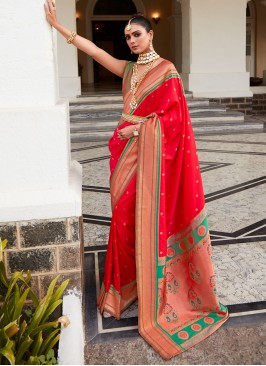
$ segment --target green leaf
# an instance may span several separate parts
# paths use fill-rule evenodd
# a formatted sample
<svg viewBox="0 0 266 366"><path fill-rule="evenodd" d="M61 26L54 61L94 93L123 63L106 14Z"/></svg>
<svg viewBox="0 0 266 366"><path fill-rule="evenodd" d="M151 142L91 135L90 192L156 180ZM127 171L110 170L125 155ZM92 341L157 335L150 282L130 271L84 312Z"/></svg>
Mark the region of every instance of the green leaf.
<svg viewBox="0 0 266 366"><path fill-rule="evenodd" d="M2 241L0 237L1 245L1 249L4 250L8 242L8 240L6 239Z"/></svg>
<svg viewBox="0 0 266 366"><path fill-rule="evenodd" d="M5 346L6 344L9 340L8 336L7 336L5 331L2 329L0 329L0 344L1 346Z"/></svg>
<svg viewBox="0 0 266 366"><path fill-rule="evenodd" d="M47 354L46 356L47 360L48 360L54 357L55 353L54 355L54 350L52 349L50 349Z"/></svg>
<svg viewBox="0 0 266 366"><path fill-rule="evenodd" d="M21 315L21 312L27 298L29 291L29 289L26 289L24 293L22 295L18 300L16 303L13 316L13 320L14 320L18 319Z"/></svg>
<svg viewBox="0 0 266 366"><path fill-rule="evenodd" d="M39 302L38 298L30 287L28 288L30 288L29 292L29 296L33 302L33 303L36 308L39 304Z"/></svg>
<svg viewBox="0 0 266 366"><path fill-rule="evenodd" d="M51 300L51 303L57 301L59 299L60 299L64 292L69 282L69 279L62 282L62 283L59 287L55 292Z"/></svg>
<svg viewBox="0 0 266 366"><path fill-rule="evenodd" d="M24 320L22 324L21 323L20 327L17 337L17 349L20 346L23 341L23 335L27 327L27 324L25 320Z"/></svg>
<svg viewBox="0 0 266 366"><path fill-rule="evenodd" d="M43 322L46 322L49 317L54 311L62 302L62 300L58 300L50 306L49 307L46 311L45 316L43 319Z"/></svg>
<svg viewBox="0 0 266 366"><path fill-rule="evenodd" d="M21 364L21 362L25 353L29 348L33 341L30 337L26 337L26 338L22 343L18 349L16 356L16 362L17 364Z"/></svg>
<svg viewBox="0 0 266 366"><path fill-rule="evenodd" d="M60 328L59 328L50 333L43 343L41 347L40 353L42 354L46 354L49 350L49 349L54 347L50 347L50 345L57 336L59 331L60 331ZM55 343L56 345L56 342Z"/></svg>
<svg viewBox="0 0 266 366"><path fill-rule="evenodd" d="M54 348L57 343L58 343L60 338L60 334L59 334L55 337L53 337L47 345L46 349L49 350Z"/></svg>
<svg viewBox="0 0 266 366"><path fill-rule="evenodd" d="M37 356L39 353L39 351L43 341L42 332L41 330L38 335L37 340L35 340L34 346L31 353L33 356Z"/></svg>
<svg viewBox="0 0 266 366"><path fill-rule="evenodd" d="M27 333L28 334L41 323L42 319L45 315L46 309L48 308L53 292L55 285L59 277L59 274L51 283L49 287L46 295L40 302L37 308L28 328Z"/></svg>
<svg viewBox="0 0 266 366"><path fill-rule="evenodd" d="M12 275L11 280L9 283L8 290L5 298L8 299L13 289L13 288L20 279L23 283L24 282L24 278L23 277L22 272L16 272Z"/></svg>
<svg viewBox="0 0 266 366"><path fill-rule="evenodd" d="M12 353L12 350L7 347L4 347L0 349L0 354L4 356L9 362L12 366L13 365L17 362L16 361L13 351Z"/></svg>
<svg viewBox="0 0 266 366"><path fill-rule="evenodd" d="M20 292L18 284L16 283L14 286L14 290L13 295L14 307L16 304L19 300L20 296ZM13 318L12 320L14 320Z"/></svg>
<svg viewBox="0 0 266 366"><path fill-rule="evenodd" d="M38 357L40 362L43 364L45 364L46 360L45 355L42 355Z"/></svg>
<svg viewBox="0 0 266 366"><path fill-rule="evenodd" d="M28 365L40 365L40 361L38 357L36 356L30 356L27 362Z"/></svg>
<svg viewBox="0 0 266 366"><path fill-rule="evenodd" d="M0 265L0 282L6 287L8 287L8 279L6 273L5 267L3 262L1 260Z"/></svg>
<svg viewBox="0 0 266 366"><path fill-rule="evenodd" d="M33 330L30 334L31 337L33 337L41 331L45 331L50 328L57 328L58 326L58 321L54 321L52 322L46 323L39 326Z"/></svg>

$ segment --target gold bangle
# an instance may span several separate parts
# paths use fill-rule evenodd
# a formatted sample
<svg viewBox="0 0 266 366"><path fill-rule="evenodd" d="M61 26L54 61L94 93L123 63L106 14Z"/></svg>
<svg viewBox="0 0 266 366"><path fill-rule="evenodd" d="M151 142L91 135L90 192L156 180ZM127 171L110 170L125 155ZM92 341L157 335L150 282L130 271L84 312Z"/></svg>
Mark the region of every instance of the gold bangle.
<svg viewBox="0 0 266 366"><path fill-rule="evenodd" d="M70 44L72 44L74 42L75 38L77 35L77 33L75 32L71 32L71 34L69 38L67 39L67 43Z"/></svg>

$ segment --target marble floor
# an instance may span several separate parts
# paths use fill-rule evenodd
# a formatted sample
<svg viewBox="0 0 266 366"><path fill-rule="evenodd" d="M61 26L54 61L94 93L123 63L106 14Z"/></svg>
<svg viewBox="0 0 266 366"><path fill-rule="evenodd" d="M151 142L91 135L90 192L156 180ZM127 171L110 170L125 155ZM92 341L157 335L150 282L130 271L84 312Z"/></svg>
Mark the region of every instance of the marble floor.
<svg viewBox="0 0 266 366"><path fill-rule="evenodd" d="M231 316L225 326L257 320L266 322L266 137L266 133L247 133L231 134L219 132L215 135L196 136L196 139L203 180L213 248L213 258L217 279L217 292L220 300L223 304L228 306ZM96 308L96 300L102 276L111 217L110 199L108 183L109 179L109 154L106 142L72 143L72 159L79 161L83 167L83 205L84 227L84 253L86 336L86 342L96 343L131 337L138 337L137 326L137 303L133 304L123 315L121 320L117 322L114 318L102 319Z"/></svg>

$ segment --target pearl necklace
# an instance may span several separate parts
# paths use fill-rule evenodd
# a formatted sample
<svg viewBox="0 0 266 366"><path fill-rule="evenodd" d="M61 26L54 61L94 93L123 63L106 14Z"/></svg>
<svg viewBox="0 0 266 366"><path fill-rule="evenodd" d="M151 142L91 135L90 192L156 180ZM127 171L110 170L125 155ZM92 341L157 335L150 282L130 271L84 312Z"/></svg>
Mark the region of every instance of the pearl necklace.
<svg viewBox="0 0 266 366"><path fill-rule="evenodd" d="M132 98L130 104L130 108L132 109L136 109L138 105L136 98L136 93L140 84L147 74L151 69L153 65L154 61L155 60L153 60L149 62L149 63L142 74L139 80L138 77L138 66L136 62L133 67L133 72L131 80L131 85L130 89L132 93Z"/></svg>
<svg viewBox="0 0 266 366"><path fill-rule="evenodd" d="M139 54L137 62L137 64L147 64L159 58L160 57L153 49L153 51L146 53Z"/></svg>

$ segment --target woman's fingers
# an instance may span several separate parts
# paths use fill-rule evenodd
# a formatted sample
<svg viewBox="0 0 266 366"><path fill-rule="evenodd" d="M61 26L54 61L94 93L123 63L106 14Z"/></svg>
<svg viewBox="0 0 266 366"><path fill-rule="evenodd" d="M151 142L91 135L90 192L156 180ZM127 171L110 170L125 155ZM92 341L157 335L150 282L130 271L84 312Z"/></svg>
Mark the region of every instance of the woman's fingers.
<svg viewBox="0 0 266 366"><path fill-rule="evenodd" d="M54 1L50 0L47 0L47 1L44 5L47 20L49 23L49 24L53 26L57 20L56 17L56 9Z"/></svg>
<svg viewBox="0 0 266 366"><path fill-rule="evenodd" d="M118 131L118 137L122 140L126 139L130 139L132 137L133 133L133 132L135 129L135 125L130 125L132 126L128 126Z"/></svg>
<svg viewBox="0 0 266 366"><path fill-rule="evenodd" d="M50 14L49 13L49 9L47 4L45 3L44 2L44 7L46 15Z"/></svg>

